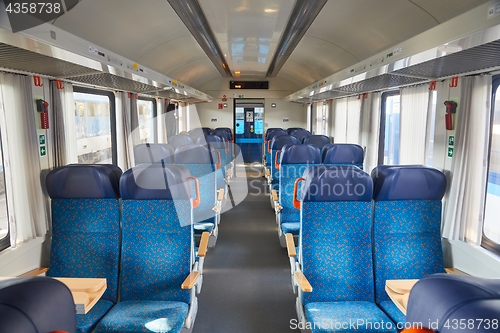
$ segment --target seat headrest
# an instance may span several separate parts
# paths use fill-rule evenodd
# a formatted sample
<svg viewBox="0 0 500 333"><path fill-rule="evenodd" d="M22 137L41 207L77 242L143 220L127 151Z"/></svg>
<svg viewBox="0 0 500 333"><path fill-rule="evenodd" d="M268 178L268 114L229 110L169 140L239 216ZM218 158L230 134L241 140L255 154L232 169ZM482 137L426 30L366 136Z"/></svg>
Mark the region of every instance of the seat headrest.
<svg viewBox="0 0 500 333"><path fill-rule="evenodd" d="M218 127L214 129L217 130L222 130L227 132L232 133L232 130L228 127Z"/></svg>
<svg viewBox="0 0 500 333"><path fill-rule="evenodd" d="M120 180L120 191L122 199L149 200L189 200L191 197L191 180L187 179L190 175L189 171L185 166L158 164L152 164L150 165L142 165L136 166L126 171L122 176Z"/></svg>
<svg viewBox="0 0 500 333"><path fill-rule="evenodd" d="M271 144L271 149L273 150L277 150L282 149L282 147L286 144L300 144L300 142L296 137L289 135L280 135L282 136L275 137L272 139Z"/></svg>
<svg viewBox="0 0 500 333"><path fill-rule="evenodd" d="M187 135L183 135L179 134L180 135L175 135L168 138L168 144L169 144L173 147L174 151L177 147L188 144L192 144L196 142L194 140L191 136Z"/></svg>
<svg viewBox="0 0 500 333"><path fill-rule="evenodd" d="M208 127L203 127L201 128L205 135L210 135L210 133L211 133L213 129Z"/></svg>
<svg viewBox="0 0 500 333"><path fill-rule="evenodd" d="M218 135L211 134L209 135L205 135L205 139L204 137L206 143L219 143L223 142L223 138L222 137ZM202 142L200 140L203 138L199 138L197 141L198 144L202 144Z"/></svg>
<svg viewBox="0 0 500 333"><path fill-rule="evenodd" d="M317 146L308 144L293 144L291 145L287 144L282 147L282 151L280 160L280 164L317 164L321 163L321 157L319 148Z"/></svg>
<svg viewBox="0 0 500 333"><path fill-rule="evenodd" d="M416 165L380 165L374 168L371 172L371 176L374 182L374 184L379 175L385 170L389 168L397 168L416 167L423 167L425 166L418 164L414 164Z"/></svg>
<svg viewBox="0 0 500 333"><path fill-rule="evenodd" d="M266 135L272 131L277 130L282 130L282 128L267 128L265 133Z"/></svg>
<svg viewBox="0 0 500 333"><path fill-rule="evenodd" d="M313 134L309 131L304 129L298 129L294 131L290 134L292 135L299 139L299 142L302 142L303 139L312 135Z"/></svg>
<svg viewBox="0 0 500 333"><path fill-rule="evenodd" d="M143 144L140 144L134 147L134 155L136 164L143 164L156 163L162 160L168 164L173 162L174 150L172 146L167 144L151 143L147 143Z"/></svg>
<svg viewBox="0 0 500 333"><path fill-rule="evenodd" d="M398 168L387 168L379 173L374 186L374 201L401 200L441 200L446 190L447 182L445 175L438 170L432 168L422 167L402 167Z"/></svg>
<svg viewBox="0 0 500 333"><path fill-rule="evenodd" d="M269 141L273 139L275 137L284 135L288 135L288 134L285 130L279 129L269 131L266 135L266 140Z"/></svg>
<svg viewBox="0 0 500 333"><path fill-rule="evenodd" d="M303 128L297 127L290 127L292 128L287 128L286 130L288 135L292 135L296 130L303 130Z"/></svg>
<svg viewBox="0 0 500 333"><path fill-rule="evenodd" d="M301 191L303 201L307 202L316 201L371 201L373 193L373 181L367 173L355 166L310 166L304 171L303 178L306 179Z"/></svg>
<svg viewBox="0 0 500 333"><path fill-rule="evenodd" d="M325 145L330 144L330 139L328 136L324 135L312 135L308 137L305 137L303 140L304 145L305 144L313 144L315 145L321 150Z"/></svg>
<svg viewBox="0 0 500 333"><path fill-rule="evenodd" d="M190 144L188 145L180 146L175 150L174 161L177 164L212 164L212 160L210 155L210 151L207 147L200 144Z"/></svg>
<svg viewBox="0 0 500 333"><path fill-rule="evenodd" d="M322 162L325 164L363 164L364 154L363 149L361 146L354 144L328 144L323 147L322 154Z"/></svg>
<svg viewBox="0 0 500 333"><path fill-rule="evenodd" d="M63 198L74 199L79 198L84 199L96 199L111 198L115 199L119 197L119 184L116 172L111 167L103 165L77 165L73 164L51 170L46 178L46 185L48 193L51 198Z"/></svg>
<svg viewBox="0 0 500 333"><path fill-rule="evenodd" d="M222 138L226 140L227 141L231 141L232 139L232 137L231 132L229 132L223 129L215 129L215 130L211 132L211 135L217 136Z"/></svg>

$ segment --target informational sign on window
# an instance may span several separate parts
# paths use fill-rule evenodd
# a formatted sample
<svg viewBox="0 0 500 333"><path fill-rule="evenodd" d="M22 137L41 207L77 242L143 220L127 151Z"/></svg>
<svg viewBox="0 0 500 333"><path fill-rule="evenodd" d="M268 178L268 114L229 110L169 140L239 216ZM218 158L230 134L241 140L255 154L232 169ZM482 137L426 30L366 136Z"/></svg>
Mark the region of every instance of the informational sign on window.
<svg viewBox="0 0 500 333"><path fill-rule="evenodd" d="M253 114L255 114L251 111L247 111L246 114L246 122L253 122L254 120Z"/></svg>

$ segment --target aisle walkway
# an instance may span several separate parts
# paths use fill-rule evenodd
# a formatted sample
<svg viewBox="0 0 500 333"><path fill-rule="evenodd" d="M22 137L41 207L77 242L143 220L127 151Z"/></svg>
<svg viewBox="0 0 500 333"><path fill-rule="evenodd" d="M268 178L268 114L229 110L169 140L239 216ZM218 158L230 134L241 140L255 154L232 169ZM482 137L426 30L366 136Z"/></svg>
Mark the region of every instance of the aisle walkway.
<svg viewBox="0 0 500 333"><path fill-rule="evenodd" d="M299 332L290 328L290 320L296 318L295 309L295 296L291 290L290 271L286 250L280 247L274 213L270 206L269 198L264 192L264 179L249 170L248 185L249 194L241 204L223 214L219 228L219 236L216 247L209 250L205 263L203 288L199 298L199 310L192 333L250 333L271 332L276 333ZM236 191L245 178L233 178L230 191Z"/></svg>

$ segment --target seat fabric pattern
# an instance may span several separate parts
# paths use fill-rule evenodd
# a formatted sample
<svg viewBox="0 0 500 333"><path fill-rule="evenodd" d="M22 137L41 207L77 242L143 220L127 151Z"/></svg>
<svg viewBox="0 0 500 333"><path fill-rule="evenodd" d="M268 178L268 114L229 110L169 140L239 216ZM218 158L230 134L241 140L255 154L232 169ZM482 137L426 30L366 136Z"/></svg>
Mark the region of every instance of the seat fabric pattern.
<svg viewBox="0 0 500 333"><path fill-rule="evenodd" d="M335 202L304 202L302 210L302 229L301 240L302 244L300 256L302 263L303 272L313 287L313 292L304 294L304 304L313 302L354 301L374 301L374 295L371 244L371 225L372 209L371 202L361 201L339 201Z"/></svg>
<svg viewBox="0 0 500 333"><path fill-rule="evenodd" d="M390 300L385 290L385 280L390 279L418 279L431 274L445 272L440 233L441 207L441 201L433 200L397 200L393 201L375 201L374 218L374 253L376 300L380 302Z"/></svg>
<svg viewBox="0 0 500 333"><path fill-rule="evenodd" d="M157 301L123 301L116 305L100 323L97 332L116 332L125 333L148 332L180 332L188 311L188 305L181 302Z"/></svg>
<svg viewBox="0 0 500 333"><path fill-rule="evenodd" d="M191 225L181 227L180 221L188 221L192 205L186 200L168 200L123 200L123 230L121 276L121 301L139 300L164 301L190 302L190 290L180 290L180 286L190 271L192 259L191 238Z"/></svg>
<svg viewBox="0 0 500 333"><path fill-rule="evenodd" d="M76 319L77 333L81 333L92 332L95 328L100 319L113 307L114 303L106 300L100 299L92 308L87 314L77 314Z"/></svg>
<svg viewBox="0 0 500 333"><path fill-rule="evenodd" d="M398 328L406 327L404 325L406 320L406 316L399 309L392 300L388 300L386 301L382 301L377 303L378 305L388 316L390 318L396 323Z"/></svg>
<svg viewBox="0 0 500 333"><path fill-rule="evenodd" d="M65 199L53 198L52 203L53 234L48 275L59 277L73 277L106 278L107 282L107 288L102 299L116 303L117 297L119 250L120 246L119 241L120 232L119 227L120 213L118 199Z"/></svg>
<svg viewBox="0 0 500 333"><path fill-rule="evenodd" d="M373 302L355 301L353 302L334 302L308 303L305 307L305 312L310 321L315 324L311 329L313 333L320 332L330 333L339 332L359 332L378 333L395 332L395 325Z"/></svg>

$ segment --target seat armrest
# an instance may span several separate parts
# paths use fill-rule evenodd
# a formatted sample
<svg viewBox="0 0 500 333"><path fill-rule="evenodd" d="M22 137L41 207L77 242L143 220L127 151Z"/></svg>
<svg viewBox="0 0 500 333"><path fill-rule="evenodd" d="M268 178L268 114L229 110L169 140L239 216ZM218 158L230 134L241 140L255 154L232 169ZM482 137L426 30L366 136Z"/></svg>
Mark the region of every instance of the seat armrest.
<svg viewBox="0 0 500 333"><path fill-rule="evenodd" d="M298 286L300 287L303 292L312 292L313 290L312 286L311 285L305 276L301 271L295 271L294 276Z"/></svg>
<svg viewBox="0 0 500 333"><path fill-rule="evenodd" d="M221 188L218 193L218 198L216 199L220 202L222 202L224 198L224 190L225 189Z"/></svg>
<svg viewBox="0 0 500 333"><path fill-rule="evenodd" d="M268 179L269 178L271 177L271 173L269 168L266 168L265 171L265 175Z"/></svg>
<svg viewBox="0 0 500 333"><path fill-rule="evenodd" d="M198 252L198 257L205 257L207 252L209 239L210 233L208 232L203 232L201 238L199 247Z"/></svg>
<svg viewBox="0 0 500 333"><path fill-rule="evenodd" d="M22 274L23 275L19 275L19 277L27 277L38 276L47 272L48 270L48 268L37 268L32 270Z"/></svg>
<svg viewBox="0 0 500 333"><path fill-rule="evenodd" d="M288 256L292 258L292 257L296 257L296 250L294 242L293 235L289 233L288 232L285 236L287 249L288 253Z"/></svg>
<svg viewBox="0 0 500 333"><path fill-rule="evenodd" d="M181 286L181 289L192 289L194 286L200 275L200 272L196 271L192 271L184 281Z"/></svg>
<svg viewBox="0 0 500 333"><path fill-rule="evenodd" d="M277 203L279 199L278 196L277 192L276 190L272 190L272 195L273 201Z"/></svg>

